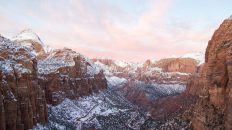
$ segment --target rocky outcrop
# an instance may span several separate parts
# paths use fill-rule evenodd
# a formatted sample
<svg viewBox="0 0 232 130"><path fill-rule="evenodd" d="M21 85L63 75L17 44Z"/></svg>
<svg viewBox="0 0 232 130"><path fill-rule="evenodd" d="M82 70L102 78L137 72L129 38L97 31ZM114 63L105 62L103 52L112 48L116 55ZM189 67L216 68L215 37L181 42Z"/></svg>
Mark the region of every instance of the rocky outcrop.
<svg viewBox="0 0 232 130"><path fill-rule="evenodd" d="M24 30L18 34L19 35L14 36L12 40L15 42L24 46L26 46L30 48L34 51L35 51L36 54L40 55L44 55L45 53L45 52L42 41L40 39L37 34L36 34L29 29L25 30Z"/></svg>
<svg viewBox="0 0 232 130"><path fill-rule="evenodd" d="M97 69L90 61L83 56L70 49L64 48L65 49L60 49L52 51L45 59L39 61L38 63L40 78L39 78L41 86L43 86L46 91L47 102L54 105L59 103L65 99L65 98L76 99L82 96L86 96L100 91L107 88L107 82L105 76L102 71Z"/></svg>
<svg viewBox="0 0 232 130"><path fill-rule="evenodd" d="M228 130L232 129L232 99L231 97L232 93L231 89L232 83L232 19L226 19L220 26L218 30L216 30L211 40L209 41L205 56L205 63L202 67L200 71L195 75L189 83L187 91L193 95L197 95L199 99L193 110L193 116L191 117L193 129L197 130L201 130L203 129L207 130L220 129L224 129Z"/></svg>
<svg viewBox="0 0 232 130"><path fill-rule="evenodd" d="M83 96L87 96L94 93L98 93L98 92L107 88L107 83L103 73L96 74L94 77L85 78L81 77L81 78L74 77L70 77L66 75L62 75L62 73L52 73L44 76L39 79L40 83L41 86L45 86L44 87L46 94L47 103L55 105L60 103L61 102L66 98L73 99L78 99L78 98Z"/></svg>
<svg viewBox="0 0 232 130"><path fill-rule="evenodd" d="M47 53L53 50L50 46L47 45L42 42L39 36L30 29L25 29L27 30L24 30L12 38L12 41L23 46L31 49L32 53L34 53L35 54L37 59L40 59L45 58Z"/></svg>

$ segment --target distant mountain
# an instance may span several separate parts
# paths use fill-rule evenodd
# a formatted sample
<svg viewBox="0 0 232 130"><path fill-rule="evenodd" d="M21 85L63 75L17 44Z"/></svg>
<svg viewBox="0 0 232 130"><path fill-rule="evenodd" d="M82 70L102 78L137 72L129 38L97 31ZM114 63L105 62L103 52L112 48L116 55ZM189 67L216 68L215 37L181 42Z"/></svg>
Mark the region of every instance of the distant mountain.
<svg viewBox="0 0 232 130"><path fill-rule="evenodd" d="M109 88L115 92L123 96L133 103L149 111L149 106L157 99L173 95L178 95L185 91L185 86L186 88L187 81L191 75L197 70L198 66L201 61L199 60L200 54L193 55L194 54L189 54L182 57L184 58L178 57L180 58L170 58L162 59L158 61L154 61L148 60L142 63L137 63L121 61L114 60L108 59L92 59L93 63L100 68L101 68L106 76Z"/></svg>
<svg viewBox="0 0 232 130"><path fill-rule="evenodd" d="M191 58L197 60L199 63L199 65L203 64L205 61L205 57L204 53L200 52L196 53L189 53L185 54L179 58Z"/></svg>

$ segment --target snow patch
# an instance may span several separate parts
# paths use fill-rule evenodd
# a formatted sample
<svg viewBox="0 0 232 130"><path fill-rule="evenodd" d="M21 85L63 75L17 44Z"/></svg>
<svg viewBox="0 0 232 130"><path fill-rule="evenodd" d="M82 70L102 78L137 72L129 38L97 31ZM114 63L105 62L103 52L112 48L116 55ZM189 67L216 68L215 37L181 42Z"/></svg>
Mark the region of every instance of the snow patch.
<svg viewBox="0 0 232 130"><path fill-rule="evenodd" d="M73 66L75 65L75 63L73 59L74 57L81 56L81 55L73 51L72 51L69 49L63 48L65 49L58 49L51 52L46 59L40 60L38 62L38 72L42 74L47 74L52 72L56 72L57 70L58 69L62 67Z"/></svg>
<svg viewBox="0 0 232 130"><path fill-rule="evenodd" d="M117 86L117 87L120 86L125 85L123 84L127 83L127 80L125 78L121 78L114 76L110 77L106 77L108 84L108 86L112 87Z"/></svg>
<svg viewBox="0 0 232 130"><path fill-rule="evenodd" d="M103 92L89 96L80 98L76 100L65 99L63 102L56 106L52 106L50 105L48 106L49 116L49 123L44 125L38 124L33 128L34 130L51 129L75 129L80 130L83 128L84 124L91 124L100 129L102 128L100 127L107 127L104 125L107 125L108 121L114 121L118 119L118 117L118 116L127 114L127 118L122 121L135 121L139 126L144 123L144 118L139 115L138 111L135 111L130 103L123 98L117 94L112 92L113 91L103 91ZM96 117L100 117L99 116L107 119L105 123L100 119ZM116 129L117 128L118 128L117 124L118 122L116 124L112 123ZM117 119L108 118L106 118L109 116L110 117L115 116L117 116L113 118L117 118ZM138 116L132 117L130 116L134 113ZM137 117L141 118L139 119L141 120L134 120L138 118L135 117ZM109 128L112 128L112 126L108 126Z"/></svg>
<svg viewBox="0 0 232 130"><path fill-rule="evenodd" d="M112 76L113 75L112 72L111 68L108 66L98 61L97 60L94 64L99 68L102 70L103 70L104 74L107 76Z"/></svg>
<svg viewBox="0 0 232 130"><path fill-rule="evenodd" d="M32 40L39 43L43 46L44 46L43 42L40 40L39 36L30 29L25 29L27 30L24 30L17 35L12 38L13 41L18 41L19 42L27 40Z"/></svg>
<svg viewBox="0 0 232 130"><path fill-rule="evenodd" d="M87 62L91 65L88 65L87 68L87 74L91 76L95 76L93 75L100 73L101 69L102 70L100 66L99 68L99 66L95 64L90 61Z"/></svg>
<svg viewBox="0 0 232 130"><path fill-rule="evenodd" d="M170 95L174 93L181 93L185 91L186 87L185 85L179 84L153 84L154 86L162 92L168 94L166 95Z"/></svg>
<svg viewBox="0 0 232 130"><path fill-rule="evenodd" d="M118 66L122 67L123 68L127 66L129 66L127 65L129 64L124 61L115 61L114 63Z"/></svg>

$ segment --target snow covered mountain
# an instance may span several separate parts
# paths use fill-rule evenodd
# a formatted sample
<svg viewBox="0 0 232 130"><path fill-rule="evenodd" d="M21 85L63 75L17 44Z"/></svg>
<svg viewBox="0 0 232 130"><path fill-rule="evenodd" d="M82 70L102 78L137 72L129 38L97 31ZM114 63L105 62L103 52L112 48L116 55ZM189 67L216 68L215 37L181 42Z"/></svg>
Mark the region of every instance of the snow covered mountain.
<svg viewBox="0 0 232 130"><path fill-rule="evenodd" d="M48 53L54 50L53 48L52 48L48 45L43 43L39 36L30 29L25 29L27 30L24 30L12 38L12 42L13 41L17 43L20 43L22 45L32 49L33 51L34 49L34 54L37 55L45 55L43 54Z"/></svg>
<svg viewBox="0 0 232 130"><path fill-rule="evenodd" d="M30 30L25 30L11 40L4 37L0 36L0 86L1 90L0 95L0 103L2 107L0 107L1 113L0 111L1 118L0 129L31 129L37 122L44 123L48 121L48 117L47 104L53 105L57 105L66 99L77 99L81 97L90 95L94 93L99 93L107 88L107 84L105 76L101 71L96 69L93 63L85 57L78 53L66 48L48 51L45 51L46 46L42 42L38 36Z"/></svg>
<svg viewBox="0 0 232 130"><path fill-rule="evenodd" d="M108 77L116 77L123 78L130 81L140 81L152 83L163 83L168 84L177 83L177 82L182 84L186 83L188 76L192 73L194 73L200 61L189 57L193 55L188 54L188 55L183 56L183 58L172 58L162 59L158 61L154 62L147 60L146 62L142 63L134 63L122 61L116 61L108 59L92 59L95 65L99 68L103 70L105 75ZM198 59L201 57L200 54L196 55Z"/></svg>

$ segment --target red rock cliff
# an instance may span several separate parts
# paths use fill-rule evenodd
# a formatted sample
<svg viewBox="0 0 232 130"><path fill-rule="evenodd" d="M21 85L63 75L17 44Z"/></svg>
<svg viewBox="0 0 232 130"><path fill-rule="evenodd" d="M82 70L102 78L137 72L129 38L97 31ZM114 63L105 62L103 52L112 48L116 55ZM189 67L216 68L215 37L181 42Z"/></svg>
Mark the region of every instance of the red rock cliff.
<svg viewBox="0 0 232 130"><path fill-rule="evenodd" d="M47 109L46 104L45 93L41 86L38 84L37 73L37 61L33 56L28 49L18 45L5 38L0 36L0 130L23 130L32 128L36 123L41 122L47 122Z"/></svg>
<svg viewBox="0 0 232 130"><path fill-rule="evenodd" d="M164 71L169 72L176 72L191 73L195 72L196 66L198 65L198 61L195 60L190 58L166 58L168 59L163 59L158 61L156 64L156 66L162 68Z"/></svg>
<svg viewBox="0 0 232 130"><path fill-rule="evenodd" d="M205 61L206 62L199 72L192 79L189 83L187 91L191 94L196 95L200 98L195 106L192 119L191 117L193 129L198 130L202 130L223 129L232 130L232 96L231 98L232 93L231 89L232 85L232 20L227 18L220 26L218 30L216 30L211 40L209 41L205 56L206 56Z"/></svg>

